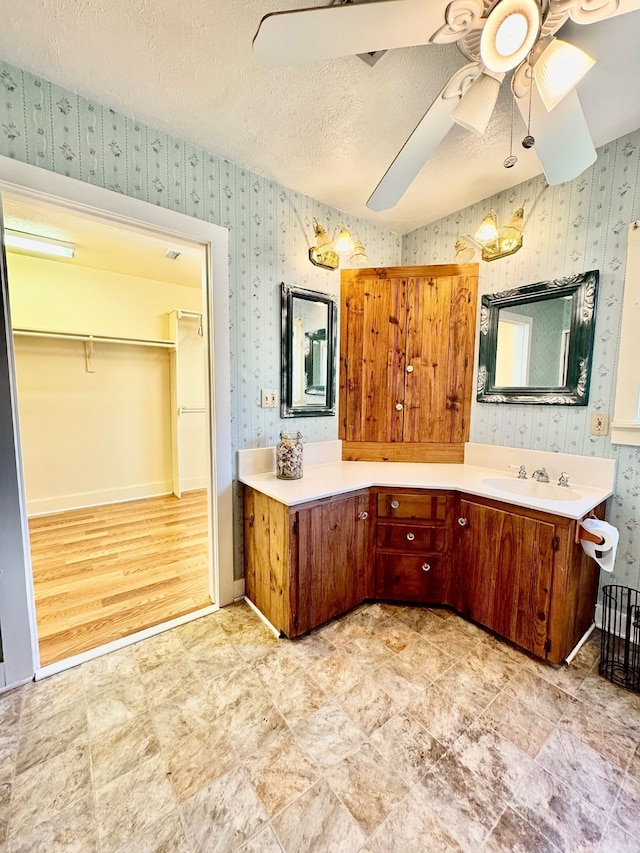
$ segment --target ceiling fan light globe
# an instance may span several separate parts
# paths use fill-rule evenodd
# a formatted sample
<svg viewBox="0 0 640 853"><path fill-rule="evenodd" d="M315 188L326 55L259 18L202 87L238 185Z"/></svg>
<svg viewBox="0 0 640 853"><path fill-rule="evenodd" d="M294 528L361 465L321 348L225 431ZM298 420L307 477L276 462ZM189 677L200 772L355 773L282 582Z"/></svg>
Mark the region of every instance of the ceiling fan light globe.
<svg viewBox="0 0 640 853"><path fill-rule="evenodd" d="M490 13L483 29L480 42L480 53L482 61L487 68L495 72L506 72L513 69L525 59L539 37L541 22L541 10L536 0L500 0Z"/></svg>
<svg viewBox="0 0 640 853"><path fill-rule="evenodd" d="M494 76L483 73L474 81L459 102L451 116L452 120L467 130L483 135L486 130L497 100L500 88L500 80Z"/></svg>
<svg viewBox="0 0 640 853"><path fill-rule="evenodd" d="M538 91L547 111L551 111L578 83L582 79L595 63L594 59L576 46L553 37L538 57L533 66L533 75Z"/></svg>

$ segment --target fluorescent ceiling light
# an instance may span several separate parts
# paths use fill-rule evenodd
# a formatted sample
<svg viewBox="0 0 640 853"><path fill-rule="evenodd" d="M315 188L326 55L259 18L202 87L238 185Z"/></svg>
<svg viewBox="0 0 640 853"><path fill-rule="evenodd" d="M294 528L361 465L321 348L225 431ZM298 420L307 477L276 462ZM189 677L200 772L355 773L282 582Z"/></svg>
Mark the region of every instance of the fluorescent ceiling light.
<svg viewBox="0 0 640 853"><path fill-rule="evenodd" d="M70 259L74 258L75 250L74 245L49 238L32 235L21 232L6 230L4 233L4 243L7 248L17 249L22 251Z"/></svg>
<svg viewBox="0 0 640 853"><path fill-rule="evenodd" d="M595 63L594 59L576 46L556 38L552 38L535 61L533 67L533 75L541 98L547 110L551 111L577 84L585 75Z"/></svg>

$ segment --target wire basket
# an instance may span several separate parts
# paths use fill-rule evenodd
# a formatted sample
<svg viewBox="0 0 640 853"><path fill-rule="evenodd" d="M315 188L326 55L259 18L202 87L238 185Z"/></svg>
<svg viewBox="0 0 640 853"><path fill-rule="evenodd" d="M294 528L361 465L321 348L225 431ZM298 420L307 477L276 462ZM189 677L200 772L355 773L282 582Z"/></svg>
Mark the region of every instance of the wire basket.
<svg viewBox="0 0 640 853"><path fill-rule="evenodd" d="M608 585L603 587L603 616L599 672L613 683L636 692L640 692L640 591L618 585Z"/></svg>

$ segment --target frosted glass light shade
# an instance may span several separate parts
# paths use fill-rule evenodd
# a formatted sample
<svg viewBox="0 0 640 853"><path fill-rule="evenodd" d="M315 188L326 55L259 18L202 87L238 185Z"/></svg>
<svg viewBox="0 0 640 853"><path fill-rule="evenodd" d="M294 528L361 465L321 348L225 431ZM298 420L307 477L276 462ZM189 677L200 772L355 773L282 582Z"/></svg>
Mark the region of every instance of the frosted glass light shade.
<svg viewBox="0 0 640 853"><path fill-rule="evenodd" d="M355 267L366 267L368 264L368 257L365 249L361 241L359 239L355 244L353 253L349 259L350 264Z"/></svg>
<svg viewBox="0 0 640 853"><path fill-rule="evenodd" d="M478 230L475 235L475 240L483 246L496 240L498 236L498 230L495 211L493 209L485 215Z"/></svg>
<svg viewBox="0 0 640 853"><path fill-rule="evenodd" d="M486 129L496 104L500 88L500 80L483 72L471 85L461 99L451 115L451 119L467 130L483 135Z"/></svg>
<svg viewBox="0 0 640 853"><path fill-rule="evenodd" d="M355 244L348 230L343 226L334 242L334 247L336 252L341 253L354 252Z"/></svg>
<svg viewBox="0 0 640 853"><path fill-rule="evenodd" d="M595 60L579 48L554 37L542 52L533 65L533 74L538 91L547 111L551 111L577 84L586 74L595 63Z"/></svg>
<svg viewBox="0 0 640 853"><path fill-rule="evenodd" d="M463 264L471 263L476 255L475 248L466 242L463 237L458 236L455 246L454 260L456 263Z"/></svg>
<svg viewBox="0 0 640 853"><path fill-rule="evenodd" d="M536 0L500 0L491 11L482 31L480 46L481 59L486 67L495 72L506 72L516 67L527 55L537 40L540 32L541 22L541 10Z"/></svg>

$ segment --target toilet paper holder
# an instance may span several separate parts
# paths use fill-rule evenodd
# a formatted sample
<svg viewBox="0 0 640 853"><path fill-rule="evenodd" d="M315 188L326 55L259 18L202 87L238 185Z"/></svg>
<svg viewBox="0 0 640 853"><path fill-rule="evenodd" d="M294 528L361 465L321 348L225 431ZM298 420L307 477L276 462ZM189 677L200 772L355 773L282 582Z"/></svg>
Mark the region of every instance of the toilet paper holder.
<svg viewBox="0 0 640 853"><path fill-rule="evenodd" d="M602 545L604 542L604 538L586 529L582 525L582 519L578 524L576 528L576 545L582 540L585 540L593 543L597 545ZM593 512L586 516L588 518L598 518Z"/></svg>

